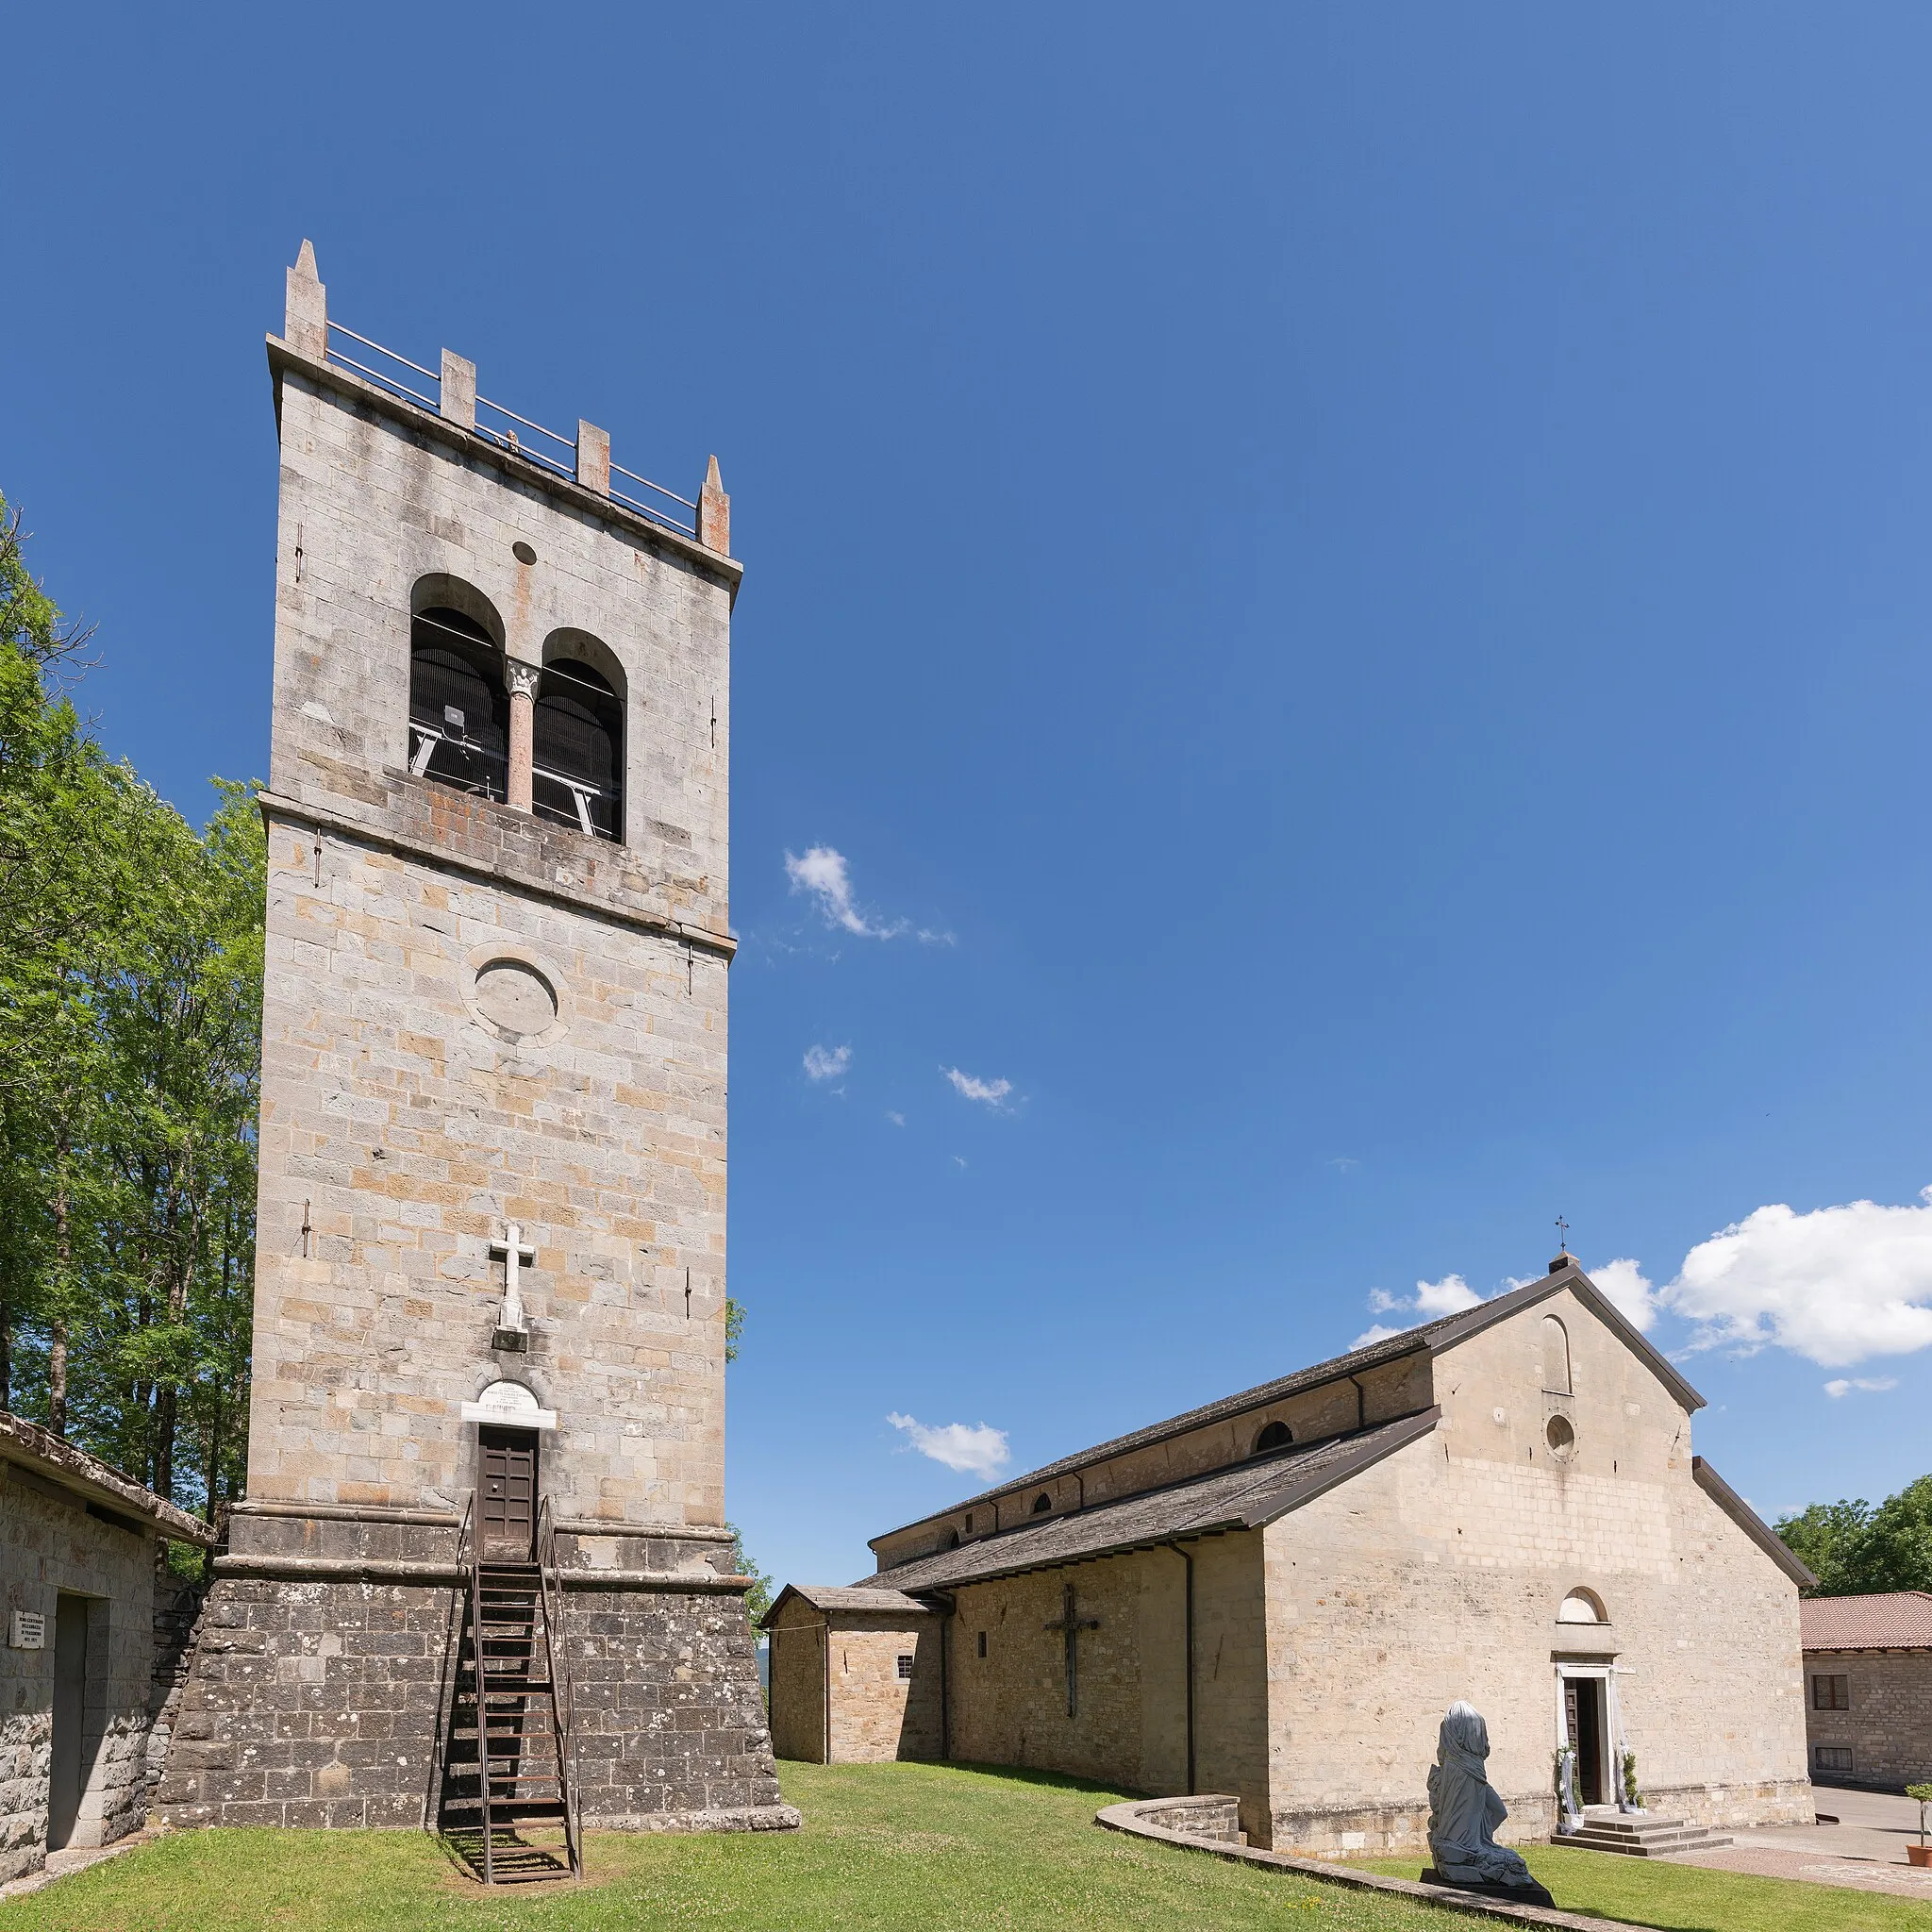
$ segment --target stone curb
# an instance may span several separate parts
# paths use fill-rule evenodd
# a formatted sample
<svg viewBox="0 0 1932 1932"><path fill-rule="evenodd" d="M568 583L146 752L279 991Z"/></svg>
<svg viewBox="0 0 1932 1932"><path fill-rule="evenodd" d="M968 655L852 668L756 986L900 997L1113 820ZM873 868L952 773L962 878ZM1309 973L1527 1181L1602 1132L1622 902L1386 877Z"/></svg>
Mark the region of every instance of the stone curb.
<svg viewBox="0 0 1932 1932"><path fill-rule="evenodd" d="M1097 1825L1131 1836L1242 1863L1287 1872L1356 1890L1396 1894L1453 1911L1524 1924L1568 1928L1570 1932L1656 1932L1631 1921L1615 1922L1529 1905L1517 1905L1334 1864L1186 1834L1155 1824L1140 1815L1156 1804L1173 1804L1173 1799L1122 1803L1102 1808L1094 1817Z"/></svg>
<svg viewBox="0 0 1932 1932"><path fill-rule="evenodd" d="M167 1834L168 1827L149 1824L105 1846L75 1849L74 1854L55 1854L62 1862L56 1868L45 1867L0 1886L0 1902L33 1893L57 1881L103 1861L143 1847Z"/></svg>

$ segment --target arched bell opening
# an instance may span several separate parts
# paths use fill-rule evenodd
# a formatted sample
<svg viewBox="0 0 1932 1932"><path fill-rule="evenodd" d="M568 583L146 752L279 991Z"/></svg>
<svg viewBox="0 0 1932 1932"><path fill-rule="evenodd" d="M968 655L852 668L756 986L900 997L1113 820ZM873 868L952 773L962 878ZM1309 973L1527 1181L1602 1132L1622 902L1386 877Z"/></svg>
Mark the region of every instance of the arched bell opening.
<svg viewBox="0 0 1932 1932"><path fill-rule="evenodd" d="M482 622L448 605L432 605L413 614L410 632L409 767L412 774L436 779L500 802L506 798L508 772L507 706L502 652Z"/></svg>
<svg viewBox="0 0 1932 1932"><path fill-rule="evenodd" d="M608 655L588 637L575 650L567 633L547 644L533 716L533 808L538 816L600 838L621 841L624 835L624 700L618 684L591 658Z"/></svg>

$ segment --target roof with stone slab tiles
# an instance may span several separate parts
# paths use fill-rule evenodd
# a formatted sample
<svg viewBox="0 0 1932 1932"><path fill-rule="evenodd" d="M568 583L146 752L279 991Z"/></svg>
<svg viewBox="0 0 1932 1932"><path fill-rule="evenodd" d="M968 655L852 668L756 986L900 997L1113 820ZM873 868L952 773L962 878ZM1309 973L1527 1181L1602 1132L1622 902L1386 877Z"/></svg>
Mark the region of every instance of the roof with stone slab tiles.
<svg viewBox="0 0 1932 1932"><path fill-rule="evenodd" d="M1932 1592L1916 1591L1834 1597L1813 1597L1800 1601L1802 1646L1805 1651L1853 1651L1872 1649L1932 1649Z"/></svg>
<svg viewBox="0 0 1932 1932"><path fill-rule="evenodd" d="M82 1498L143 1520L159 1537L210 1547L215 1541L211 1527L61 1437L9 1412L0 1409L0 1460L14 1463Z"/></svg>
<svg viewBox="0 0 1932 1932"><path fill-rule="evenodd" d="M1273 1404L1292 1395L1424 1351L1437 1355L1560 1290L1569 1288L1598 1314L1690 1410L1705 1407L1705 1399L1602 1293L1574 1261L1559 1257L1565 1263L1545 1275L1469 1308L1381 1339L1341 1356L1062 1457L885 1533L888 1537L1116 1457Z"/></svg>
<svg viewBox="0 0 1932 1932"><path fill-rule="evenodd" d="M924 1616L932 1614L931 1607L895 1589L881 1588L786 1585L759 1623L768 1625L788 1597L796 1597L821 1611Z"/></svg>
<svg viewBox="0 0 1932 1932"><path fill-rule="evenodd" d="M1441 1411L1434 1407L1349 1435L1256 1457L1208 1474L1074 1511L1026 1523L877 1574L856 1587L860 1590L925 1592L1211 1534L1264 1526L1433 1430Z"/></svg>

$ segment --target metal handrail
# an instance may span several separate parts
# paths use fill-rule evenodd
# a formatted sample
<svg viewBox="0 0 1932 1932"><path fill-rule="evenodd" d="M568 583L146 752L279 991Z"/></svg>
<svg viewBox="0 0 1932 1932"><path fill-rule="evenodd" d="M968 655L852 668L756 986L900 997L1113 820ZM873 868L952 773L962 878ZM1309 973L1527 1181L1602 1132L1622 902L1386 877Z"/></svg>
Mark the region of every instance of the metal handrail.
<svg viewBox="0 0 1932 1932"><path fill-rule="evenodd" d="M553 1709L559 1734L558 1770L563 1789L566 1845L573 1876L582 1876L581 1837L574 1704L574 1684L568 1667L567 1644L560 1641L562 1593L558 1570L556 1545L557 1529L550 1497L546 1494L540 1499L538 1528L538 1555L540 1584L543 1598L546 1653Z"/></svg>
<svg viewBox="0 0 1932 1932"><path fill-rule="evenodd" d="M440 1708L446 1713L446 1721L438 1726L425 1814L440 1833L443 1824L442 1803L448 1773L449 1747L453 1738L462 1633L463 1594L460 1582L452 1598L450 1626L447 1632ZM459 1526L456 1561L459 1580L469 1541L475 1497L474 1491L466 1502Z"/></svg>
<svg viewBox="0 0 1932 1932"><path fill-rule="evenodd" d="M441 415L441 375L330 318L325 325L324 359L352 370L386 391ZM475 406L489 409L572 452L572 460L566 464L542 452L525 447L513 431L500 430L480 423L472 425L476 435L569 481L575 481L576 439L563 435L478 393ZM693 513L689 520L609 487L609 498L682 535L695 536L698 504L613 461L608 465L612 475L621 475ZM406 383L334 348L328 339L339 334L437 384L437 396L427 396Z"/></svg>
<svg viewBox="0 0 1932 1932"><path fill-rule="evenodd" d="M480 1816L483 1833L484 1884L493 1885L493 1859L491 1824L491 1787L489 1714L486 1701L480 1589L480 1560L470 1567L470 1586L472 1619L472 1644L475 1682L475 1707L478 1747Z"/></svg>

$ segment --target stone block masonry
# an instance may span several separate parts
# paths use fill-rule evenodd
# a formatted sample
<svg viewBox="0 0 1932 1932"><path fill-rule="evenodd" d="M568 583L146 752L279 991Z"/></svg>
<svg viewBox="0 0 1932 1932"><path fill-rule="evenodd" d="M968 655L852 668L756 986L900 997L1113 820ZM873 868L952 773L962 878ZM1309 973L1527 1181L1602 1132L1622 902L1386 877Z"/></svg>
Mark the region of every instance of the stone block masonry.
<svg viewBox="0 0 1932 1932"><path fill-rule="evenodd" d="M558 475L476 432L475 367L447 354L440 414L330 365L325 297L308 249L291 275L288 331L269 344L281 447L268 858L258 1210L248 1477L177 1711L159 1809L173 1824L413 1824L434 1816L466 1560L555 1554L562 1577L561 1640L575 1688L577 1785L587 1821L642 1828L741 1828L796 1824L779 1798L739 1579L730 1578L724 1487L728 915L729 617L741 570L721 546L667 530L608 498L608 439L584 424L574 474ZM534 817L530 785L575 782L542 767L546 719L557 747L593 735L598 822ZM432 749L508 719L508 783L433 775Z"/></svg>

